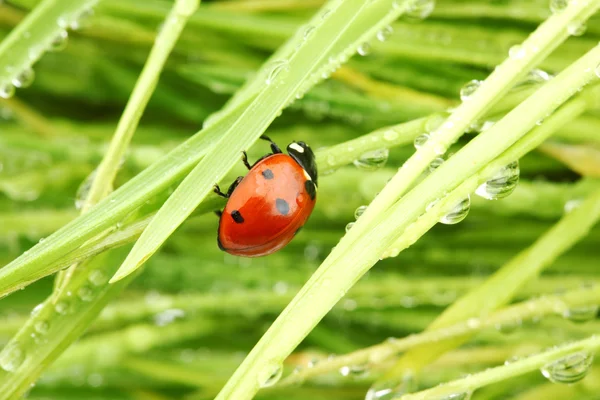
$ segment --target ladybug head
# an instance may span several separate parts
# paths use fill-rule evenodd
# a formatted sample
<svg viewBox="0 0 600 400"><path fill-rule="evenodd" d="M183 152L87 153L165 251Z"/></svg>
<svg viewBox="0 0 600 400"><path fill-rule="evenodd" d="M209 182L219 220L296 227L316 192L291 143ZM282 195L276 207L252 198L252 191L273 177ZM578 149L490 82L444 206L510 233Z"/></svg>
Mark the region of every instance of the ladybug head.
<svg viewBox="0 0 600 400"><path fill-rule="evenodd" d="M317 185L317 180L318 178L316 160L313 152L309 146L305 142L299 141L290 143L287 147L288 154L306 171L311 178L315 185Z"/></svg>

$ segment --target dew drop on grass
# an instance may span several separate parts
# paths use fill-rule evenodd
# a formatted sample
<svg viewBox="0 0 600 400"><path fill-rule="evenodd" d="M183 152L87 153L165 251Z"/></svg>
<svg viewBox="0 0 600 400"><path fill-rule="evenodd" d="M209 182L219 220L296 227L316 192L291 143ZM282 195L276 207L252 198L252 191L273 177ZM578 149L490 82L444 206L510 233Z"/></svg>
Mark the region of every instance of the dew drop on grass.
<svg viewBox="0 0 600 400"><path fill-rule="evenodd" d="M475 193L479 196L489 200L496 200L504 198L510 195L515 189L519 181L520 172L518 160L503 167L490 179L482 184L476 189Z"/></svg>
<svg viewBox="0 0 600 400"><path fill-rule="evenodd" d="M353 222L351 222L347 224L345 228L345 231L348 232L351 230L355 223Z"/></svg>
<svg viewBox="0 0 600 400"><path fill-rule="evenodd" d="M435 399L436 400L470 400L471 396L472 396L472 392L460 392L456 393L453 393L445 395L442 396Z"/></svg>
<svg viewBox="0 0 600 400"><path fill-rule="evenodd" d="M49 330L49 326L50 326L48 322L44 320L40 320L42 321L37 321L34 325L34 330L40 334L46 334Z"/></svg>
<svg viewBox="0 0 600 400"><path fill-rule="evenodd" d="M353 162L356 167L363 170L372 171L376 170L384 166L388 160L389 154L389 150L386 148L382 148L384 149L375 150L364 153L357 159Z"/></svg>
<svg viewBox="0 0 600 400"><path fill-rule="evenodd" d="M584 378L587 374L593 361L593 354L583 351L575 353L556 361L547 364L541 368L542 375L554 383L562 383L571 384L579 381Z"/></svg>
<svg viewBox="0 0 600 400"><path fill-rule="evenodd" d="M429 117L425 123L425 130L430 134L436 131L443 124L447 117L447 115L439 114L435 114L430 117Z"/></svg>
<svg viewBox="0 0 600 400"><path fill-rule="evenodd" d="M483 83L479 80L471 80L462 87L460 91L460 97L463 102L469 100L481 85Z"/></svg>
<svg viewBox="0 0 600 400"><path fill-rule="evenodd" d="M424 146L429 139L430 137L430 135L426 133L420 135L415 138L413 143L415 148L418 149Z"/></svg>
<svg viewBox="0 0 600 400"><path fill-rule="evenodd" d="M391 142L397 140L399 136L398 132L392 129L391 129L384 131L383 138L386 140Z"/></svg>
<svg viewBox="0 0 600 400"><path fill-rule="evenodd" d="M94 9L92 8L88 8L80 13L78 17L73 20L70 24L70 28L73 30L78 30L88 26L91 25L91 20L94 15Z"/></svg>
<svg viewBox="0 0 600 400"><path fill-rule="evenodd" d="M104 284L108 281L108 279L105 273L99 270L93 270L88 277L88 281L94 286L100 286Z"/></svg>
<svg viewBox="0 0 600 400"><path fill-rule="evenodd" d="M406 16L410 19L416 19L421 20L427 18L433 11L435 7L435 0L417 0L412 2L412 5L407 9Z"/></svg>
<svg viewBox="0 0 600 400"><path fill-rule="evenodd" d="M550 0L550 2L549 6L552 13L559 13L565 10L568 5L569 1L570 0Z"/></svg>
<svg viewBox="0 0 600 400"><path fill-rule="evenodd" d="M57 303L56 302L55 308L54 306L56 312L61 315L65 315L68 313L69 309L69 304L66 302L62 301Z"/></svg>
<svg viewBox="0 0 600 400"><path fill-rule="evenodd" d="M272 66L269 72L266 80L266 84L269 85L273 83L278 79L284 71L289 71L289 65L288 60L284 59L280 59L282 60L277 60L272 63Z"/></svg>
<svg viewBox="0 0 600 400"><path fill-rule="evenodd" d="M21 366L25 359L25 353L18 342L11 342L5 346L0 353L0 367L8 372L14 372Z"/></svg>
<svg viewBox="0 0 600 400"><path fill-rule="evenodd" d="M310 37L313 32L314 32L315 28L313 25L310 25L306 27L303 34L303 39L306 40Z"/></svg>
<svg viewBox="0 0 600 400"><path fill-rule="evenodd" d="M595 304L568 308L563 314L564 317L572 321L572 322L581 323L587 322L595 319L598 314L599 306Z"/></svg>
<svg viewBox="0 0 600 400"><path fill-rule="evenodd" d="M379 41L383 42L387 40L392 34L393 33L393 29L391 26L387 26L377 32L376 36Z"/></svg>
<svg viewBox="0 0 600 400"><path fill-rule="evenodd" d="M433 159L429 166L429 171L432 172L436 170L438 168L444 163L444 159L439 157Z"/></svg>
<svg viewBox="0 0 600 400"><path fill-rule="evenodd" d="M12 84L8 83L6 83L0 86L0 98L8 99L9 98L13 96L15 92L15 88Z"/></svg>
<svg viewBox="0 0 600 400"><path fill-rule="evenodd" d="M358 55L365 56L369 54L371 50L371 46L370 43L366 42L362 43L357 49Z"/></svg>
<svg viewBox="0 0 600 400"><path fill-rule="evenodd" d="M30 316L31 315L32 317L38 314L42 309L44 307L44 303L41 303L37 305L32 309Z"/></svg>
<svg viewBox="0 0 600 400"><path fill-rule="evenodd" d="M452 224L456 224L460 222L465 219L468 214L470 210L470 196L469 196L463 200L453 208L450 212L440 219L441 223L450 225Z"/></svg>
<svg viewBox="0 0 600 400"><path fill-rule="evenodd" d="M581 21L571 21L567 26L567 31L569 35L574 36L582 36L586 31L587 27L585 23Z"/></svg>
<svg viewBox="0 0 600 400"><path fill-rule="evenodd" d="M356 209L354 215L356 220L357 219L363 215L367 208L367 206L365 205L361 205L363 206L360 206Z"/></svg>
<svg viewBox="0 0 600 400"><path fill-rule="evenodd" d="M85 203L92 185L94 181L96 175L97 169L91 172L79 186L75 196L75 206L77 210L81 210Z"/></svg>
<svg viewBox="0 0 600 400"><path fill-rule="evenodd" d="M30 67L27 67L12 80L13 85L18 88L25 88L31 86L34 80L35 76L34 70Z"/></svg>
<svg viewBox="0 0 600 400"><path fill-rule="evenodd" d="M91 288L87 286L82 286L82 287L78 289L77 294L79 298L83 301L88 302L93 300L94 298L94 294Z"/></svg>
<svg viewBox="0 0 600 400"><path fill-rule="evenodd" d="M523 59L526 55L526 51L523 47L522 45L513 45L509 50L509 57L512 59L516 60Z"/></svg>
<svg viewBox="0 0 600 400"><path fill-rule="evenodd" d="M281 365L277 363L269 363L259 372L258 377L258 383L261 388L269 387L273 385L278 382L282 375L283 369Z"/></svg>
<svg viewBox="0 0 600 400"><path fill-rule="evenodd" d="M413 374L407 374L402 378L375 382L366 393L365 400L393 400L400 399L404 394L413 392L417 387ZM396 340L392 338L387 341Z"/></svg>
<svg viewBox="0 0 600 400"><path fill-rule="evenodd" d="M65 30L61 30L52 40L50 44L50 50L53 51L59 51L65 49L67 45L68 41L68 32Z"/></svg>
<svg viewBox="0 0 600 400"><path fill-rule="evenodd" d="M522 325L522 321L520 319L516 319L516 320L504 322L496 325L496 329L500 332L504 334L511 334L517 331L520 326Z"/></svg>
<svg viewBox="0 0 600 400"><path fill-rule="evenodd" d="M344 366L339 369L340 374L343 376L347 377L360 378L366 376L368 373L368 369L366 364L362 364L358 365L354 365Z"/></svg>

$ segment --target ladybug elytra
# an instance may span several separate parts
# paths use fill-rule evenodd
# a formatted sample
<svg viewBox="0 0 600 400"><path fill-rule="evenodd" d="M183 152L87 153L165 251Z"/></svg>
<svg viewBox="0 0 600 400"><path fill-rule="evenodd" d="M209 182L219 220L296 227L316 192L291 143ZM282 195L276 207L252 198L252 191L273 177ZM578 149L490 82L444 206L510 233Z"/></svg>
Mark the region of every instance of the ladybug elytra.
<svg viewBox="0 0 600 400"><path fill-rule="evenodd" d="M214 192L228 199L223 211L219 213L218 244L221 249L233 255L248 257L257 257L271 254L287 245L308 219L316 203L317 185L317 169L314 153L307 144L301 141L293 142L287 146L288 155L284 154L278 146L265 135L260 138L269 141L272 152L263 157L251 166L248 162L246 152L243 153L243 162L250 172L244 177L238 177L231 185L226 193L222 193L216 184Z"/></svg>

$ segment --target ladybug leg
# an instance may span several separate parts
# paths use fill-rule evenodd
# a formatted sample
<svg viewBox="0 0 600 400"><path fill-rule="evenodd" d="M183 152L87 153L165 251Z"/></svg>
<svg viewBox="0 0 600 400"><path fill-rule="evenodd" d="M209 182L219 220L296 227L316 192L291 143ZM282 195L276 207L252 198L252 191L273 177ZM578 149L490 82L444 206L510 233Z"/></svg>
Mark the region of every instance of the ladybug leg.
<svg viewBox="0 0 600 400"><path fill-rule="evenodd" d="M228 198L229 196L229 195L222 192L221 193L220 187L216 184L215 183L213 190L217 195L221 197Z"/></svg>
<svg viewBox="0 0 600 400"><path fill-rule="evenodd" d="M221 210L217 210L213 212L217 215L217 217L221 218L220 217L222 216L222 212Z"/></svg>
<svg viewBox="0 0 600 400"><path fill-rule="evenodd" d="M248 159L246 151L241 152L243 153L242 160L244 164L247 168L249 171L252 168L248 161Z"/></svg>
<svg viewBox="0 0 600 400"><path fill-rule="evenodd" d="M282 153L282 151L278 146L277 144L273 142L270 138L264 135L263 134L260 138L269 142L270 142L270 146L273 153L275 154Z"/></svg>
<svg viewBox="0 0 600 400"><path fill-rule="evenodd" d="M226 196L229 198L243 178L244 177L240 176L236 178L236 179L230 186L228 189Z"/></svg>

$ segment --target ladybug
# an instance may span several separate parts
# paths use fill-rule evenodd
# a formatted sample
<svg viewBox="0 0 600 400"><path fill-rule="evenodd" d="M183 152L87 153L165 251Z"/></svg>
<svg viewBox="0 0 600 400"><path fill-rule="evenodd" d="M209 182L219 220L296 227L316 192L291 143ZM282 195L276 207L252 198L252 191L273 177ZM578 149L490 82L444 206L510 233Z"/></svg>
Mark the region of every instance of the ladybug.
<svg viewBox="0 0 600 400"><path fill-rule="evenodd" d="M317 169L314 153L308 145L301 141L293 142L287 146L287 156L272 140L262 135L261 139L269 141L272 153L263 156L252 166L248 163L246 151L241 158L249 171L245 177L238 177L231 185L226 193L222 193L218 185L214 187L215 193L228 199L223 211L216 214L220 217L218 231L218 245L220 249L233 255L247 257L257 257L271 254L287 245L308 219L316 203L317 187Z"/></svg>

